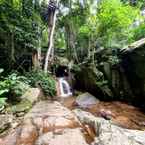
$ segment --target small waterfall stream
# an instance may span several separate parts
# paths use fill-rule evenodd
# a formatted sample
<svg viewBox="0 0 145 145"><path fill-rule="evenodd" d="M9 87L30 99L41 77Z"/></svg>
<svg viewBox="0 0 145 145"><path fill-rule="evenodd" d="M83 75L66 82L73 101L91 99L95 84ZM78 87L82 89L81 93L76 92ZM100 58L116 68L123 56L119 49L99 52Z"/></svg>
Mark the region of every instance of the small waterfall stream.
<svg viewBox="0 0 145 145"><path fill-rule="evenodd" d="M60 77L62 78L58 78L58 80L60 91L60 97L65 97L63 98L67 97L72 96L72 93L71 88L69 84L65 79L64 77Z"/></svg>

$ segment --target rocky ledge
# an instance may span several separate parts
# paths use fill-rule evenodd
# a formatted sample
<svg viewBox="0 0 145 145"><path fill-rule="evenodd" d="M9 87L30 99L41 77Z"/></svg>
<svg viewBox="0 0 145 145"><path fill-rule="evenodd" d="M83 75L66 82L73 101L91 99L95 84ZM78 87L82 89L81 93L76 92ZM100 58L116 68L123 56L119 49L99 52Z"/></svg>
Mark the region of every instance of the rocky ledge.
<svg viewBox="0 0 145 145"><path fill-rule="evenodd" d="M56 101L55 102L47 101L42 101L35 104L33 108L26 114L22 123L17 127L9 132L8 135L0 137L0 145L132 145L145 145L145 132L143 131L132 130L124 129L120 127L115 125L112 121L108 121L102 118L96 117L90 113L77 109L71 111Z"/></svg>

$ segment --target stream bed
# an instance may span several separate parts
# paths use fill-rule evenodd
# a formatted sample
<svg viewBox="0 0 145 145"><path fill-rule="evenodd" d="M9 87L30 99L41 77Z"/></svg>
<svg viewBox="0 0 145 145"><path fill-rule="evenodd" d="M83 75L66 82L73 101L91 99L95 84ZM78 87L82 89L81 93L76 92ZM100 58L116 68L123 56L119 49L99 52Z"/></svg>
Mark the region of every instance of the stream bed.
<svg viewBox="0 0 145 145"><path fill-rule="evenodd" d="M99 117L101 117L100 113L102 110L107 112L107 111L111 112L111 120L116 124L124 128L130 129L145 130L145 113L139 108L133 106L126 103L120 102L119 101L107 102L100 101L100 102L94 105L90 105L88 108L82 109L84 110L91 113L96 116ZM69 97L64 100L63 105L71 109L79 108L79 106L77 106L75 102L75 98L73 97Z"/></svg>

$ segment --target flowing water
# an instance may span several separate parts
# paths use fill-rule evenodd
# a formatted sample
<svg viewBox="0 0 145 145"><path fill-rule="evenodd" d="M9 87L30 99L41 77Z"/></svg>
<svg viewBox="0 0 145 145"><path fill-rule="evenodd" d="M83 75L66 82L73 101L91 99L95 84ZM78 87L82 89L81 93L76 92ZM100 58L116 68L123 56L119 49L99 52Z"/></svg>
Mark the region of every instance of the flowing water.
<svg viewBox="0 0 145 145"><path fill-rule="evenodd" d="M72 92L71 88L69 84L65 79L64 77L60 77L62 78L58 78L59 87L60 91L59 89L60 95L60 97L64 97L64 98L72 96Z"/></svg>
<svg viewBox="0 0 145 145"><path fill-rule="evenodd" d="M100 103L96 103L96 105L91 105L87 111L90 112L96 116L99 116L100 112L101 109L112 112L113 115L112 120L117 124L125 128L132 129L134 129L145 130L145 115L140 109L130 105L124 103L118 102L104 102L100 101ZM75 97L71 96L73 95L72 90L70 86L65 77L60 77L62 78L58 78L59 91L59 95L57 95L61 98L64 98L63 103L64 106L72 110L73 109L77 108L76 103Z"/></svg>

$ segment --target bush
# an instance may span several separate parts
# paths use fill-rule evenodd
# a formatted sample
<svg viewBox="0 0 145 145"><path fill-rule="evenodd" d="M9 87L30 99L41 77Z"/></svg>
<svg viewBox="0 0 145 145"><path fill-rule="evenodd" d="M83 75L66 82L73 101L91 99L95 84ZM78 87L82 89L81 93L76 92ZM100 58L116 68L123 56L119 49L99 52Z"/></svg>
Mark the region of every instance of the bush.
<svg viewBox="0 0 145 145"><path fill-rule="evenodd" d="M97 29L98 33L98 37L101 42L102 45L107 48L112 48L117 44L121 47L122 47L127 44L128 44L128 37L133 35L131 32L131 27L134 22L139 16L140 12L138 8L134 7L129 6L131 5L126 5L121 2L121 0L102 0L100 3L98 10L97 17L98 28Z"/></svg>
<svg viewBox="0 0 145 145"><path fill-rule="evenodd" d="M16 97L18 97L24 94L30 86L29 83L30 83L26 77L22 76L20 76L16 73L13 73L9 75L6 79L7 83L8 81L9 86L9 90L10 94Z"/></svg>
<svg viewBox="0 0 145 145"><path fill-rule="evenodd" d="M4 94L8 92L7 85L5 82L1 81L0 82L0 111L1 111L6 103L6 99L8 98L3 97ZM0 69L0 74L5 70L1 69Z"/></svg>
<svg viewBox="0 0 145 145"><path fill-rule="evenodd" d="M132 31L133 35L134 36L130 37L130 41L133 42L137 40L141 39L145 37L145 23L140 24L137 28L136 26Z"/></svg>
<svg viewBox="0 0 145 145"><path fill-rule="evenodd" d="M11 74L6 77L1 76L0 79L1 79L0 82L0 104L5 104L3 103L7 100L5 99L9 97L9 99L16 100L18 100L18 97L24 94L25 91L30 87L26 77L22 76L20 76L16 73L13 73ZM0 71L1 73L3 72L1 71Z"/></svg>
<svg viewBox="0 0 145 145"><path fill-rule="evenodd" d="M50 75L45 73L44 72L39 70L40 71L33 71L27 74L28 79L29 77L30 83L31 85L35 87L37 87L39 84L40 86L44 92L46 94L44 95L51 96L55 96L56 94L56 87L54 78Z"/></svg>

